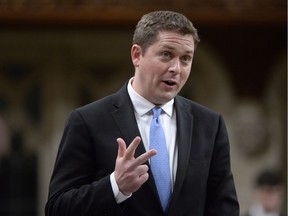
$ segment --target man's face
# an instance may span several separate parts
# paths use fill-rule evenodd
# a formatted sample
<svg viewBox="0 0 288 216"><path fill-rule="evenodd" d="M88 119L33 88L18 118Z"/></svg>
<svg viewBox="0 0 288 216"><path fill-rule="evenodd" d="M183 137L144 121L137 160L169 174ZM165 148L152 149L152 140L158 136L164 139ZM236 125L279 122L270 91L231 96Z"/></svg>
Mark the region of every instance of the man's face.
<svg viewBox="0 0 288 216"><path fill-rule="evenodd" d="M266 212L275 212L280 211L281 206L283 197L283 190L282 186L263 186L259 188L258 188L256 192L256 194L263 207Z"/></svg>
<svg viewBox="0 0 288 216"><path fill-rule="evenodd" d="M165 103L174 98L182 88L186 82L189 76L192 64L194 53L194 40L192 35L182 35L178 33L169 31L163 31L158 34L157 41L146 49L145 54L139 45L133 45L131 51L132 60L135 68L135 76L132 85L136 92L148 100L156 105L160 105Z"/></svg>

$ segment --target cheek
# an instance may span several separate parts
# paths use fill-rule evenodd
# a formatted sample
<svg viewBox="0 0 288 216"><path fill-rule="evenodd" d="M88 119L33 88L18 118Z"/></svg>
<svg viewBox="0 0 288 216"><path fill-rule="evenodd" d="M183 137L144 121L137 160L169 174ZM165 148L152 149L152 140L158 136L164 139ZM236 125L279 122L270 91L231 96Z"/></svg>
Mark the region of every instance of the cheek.
<svg viewBox="0 0 288 216"><path fill-rule="evenodd" d="M276 209L280 206L281 200L280 196L278 195L280 194L267 193L262 195L262 202L264 206L267 211L272 211Z"/></svg>
<svg viewBox="0 0 288 216"><path fill-rule="evenodd" d="M159 73L163 67L161 63L157 62L156 62L152 59L146 59L144 60L143 58L141 66L142 69L142 73L144 73L144 75L150 76L154 74Z"/></svg>
<svg viewBox="0 0 288 216"><path fill-rule="evenodd" d="M185 84L188 79L190 74L190 70L186 70L188 71L184 71L181 75L182 77L181 78L183 85Z"/></svg>

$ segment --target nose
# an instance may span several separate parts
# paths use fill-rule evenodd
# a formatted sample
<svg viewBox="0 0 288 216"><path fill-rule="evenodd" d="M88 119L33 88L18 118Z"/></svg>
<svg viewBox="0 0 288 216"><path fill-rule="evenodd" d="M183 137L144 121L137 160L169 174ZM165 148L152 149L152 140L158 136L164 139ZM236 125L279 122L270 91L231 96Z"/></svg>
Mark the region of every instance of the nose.
<svg viewBox="0 0 288 216"><path fill-rule="evenodd" d="M178 74L179 73L181 72L181 63L179 59L177 58L175 58L175 60L174 58L172 62L171 60L171 64L169 68L169 72Z"/></svg>

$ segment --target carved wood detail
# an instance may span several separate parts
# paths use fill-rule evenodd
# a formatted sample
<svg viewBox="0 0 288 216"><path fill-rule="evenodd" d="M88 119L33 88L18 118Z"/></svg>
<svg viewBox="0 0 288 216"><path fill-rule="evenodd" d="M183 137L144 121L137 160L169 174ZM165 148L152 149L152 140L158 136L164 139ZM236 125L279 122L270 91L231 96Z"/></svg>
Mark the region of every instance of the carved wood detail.
<svg viewBox="0 0 288 216"><path fill-rule="evenodd" d="M19 24L24 23L29 24L46 24L97 25L115 25L119 26L128 25L134 25L141 16L145 13L154 10L174 10L183 13L190 18L195 21L206 24L233 24L237 23L250 24L265 24L269 23L276 24L286 24L286 8L287 2L283 0L214 0L160 0L156 1L152 0L69 0L0 0L0 24Z"/></svg>

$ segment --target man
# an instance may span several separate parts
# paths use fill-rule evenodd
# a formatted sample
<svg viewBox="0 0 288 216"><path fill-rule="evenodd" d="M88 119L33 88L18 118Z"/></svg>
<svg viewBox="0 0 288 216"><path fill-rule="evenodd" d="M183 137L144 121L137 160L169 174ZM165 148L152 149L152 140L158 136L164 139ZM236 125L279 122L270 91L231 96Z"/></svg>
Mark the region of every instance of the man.
<svg viewBox="0 0 288 216"><path fill-rule="evenodd" d="M220 115L196 103L177 95L188 79L196 46L199 41L197 31L189 20L181 14L169 11L155 11L143 16L137 25L134 34L131 55L135 71L134 77L129 80L117 93L75 110L69 117L60 145L55 166L50 185L49 199L46 205L46 215L92 215L159 216L163 215L176 216L206 216L239 216L239 208L230 166L229 144L224 122Z"/></svg>
<svg viewBox="0 0 288 216"><path fill-rule="evenodd" d="M249 209L247 214L242 215L244 216L280 216L285 214L281 214L282 206L284 198L284 187L281 176L281 173L275 170L265 170L260 173L255 182L254 200L253 200L252 204Z"/></svg>

